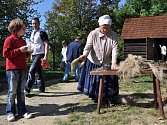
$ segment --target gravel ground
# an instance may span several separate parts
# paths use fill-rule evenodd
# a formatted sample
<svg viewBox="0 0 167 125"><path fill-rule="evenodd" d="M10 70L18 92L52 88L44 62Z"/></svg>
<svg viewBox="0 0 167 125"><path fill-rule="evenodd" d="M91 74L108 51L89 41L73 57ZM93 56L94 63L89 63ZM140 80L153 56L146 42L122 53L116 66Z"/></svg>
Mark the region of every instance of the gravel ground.
<svg viewBox="0 0 167 125"><path fill-rule="evenodd" d="M46 93L33 92L31 93L31 97L26 97L26 105L29 112L33 114L33 118L31 119L18 119L14 122L8 123L6 119L5 112L5 108L6 92L1 92L0 94L2 99L0 105L0 125L48 125L57 124L53 121L57 118L66 118L71 111L67 109L77 105L79 104L78 99L87 98L87 97L76 90L76 84L78 83L72 82L70 83L62 83L54 85L51 86L46 88Z"/></svg>

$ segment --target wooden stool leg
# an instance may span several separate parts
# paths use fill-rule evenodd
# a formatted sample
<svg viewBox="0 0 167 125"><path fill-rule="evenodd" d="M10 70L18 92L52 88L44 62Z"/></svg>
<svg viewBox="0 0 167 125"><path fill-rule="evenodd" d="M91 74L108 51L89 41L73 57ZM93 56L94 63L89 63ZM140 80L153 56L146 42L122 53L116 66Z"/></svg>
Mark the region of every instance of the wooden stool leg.
<svg viewBox="0 0 167 125"><path fill-rule="evenodd" d="M157 90L158 100L160 112L161 117L164 119L165 119L163 106L162 101L161 93L160 88L160 82L157 78L156 80L156 86Z"/></svg>
<svg viewBox="0 0 167 125"><path fill-rule="evenodd" d="M102 104L103 92L104 80L104 76L100 76L100 82L99 89L98 100L97 113L99 114L100 113L100 109Z"/></svg>
<svg viewBox="0 0 167 125"><path fill-rule="evenodd" d="M153 85L154 97L154 108L157 109L157 95L156 82L156 78L154 74L153 77Z"/></svg>

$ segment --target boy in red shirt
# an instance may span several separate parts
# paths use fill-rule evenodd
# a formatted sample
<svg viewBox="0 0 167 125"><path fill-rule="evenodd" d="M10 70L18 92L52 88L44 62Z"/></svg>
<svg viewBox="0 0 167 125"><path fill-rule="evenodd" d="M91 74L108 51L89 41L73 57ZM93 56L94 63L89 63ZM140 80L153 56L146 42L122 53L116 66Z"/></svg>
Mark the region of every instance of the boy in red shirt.
<svg viewBox="0 0 167 125"><path fill-rule="evenodd" d="M15 120L16 110L15 99L17 96L17 106L18 116L20 116L29 119L27 118L31 118L32 115L28 113L26 108L25 103L24 88L26 81L26 67L27 69L26 59L29 54L27 50L26 42L22 39L22 37L25 33L26 27L26 25L24 21L20 19L15 19L11 21L8 27L8 29L11 34L10 36L6 38L3 47L3 57L6 58L6 72L8 84L8 89L7 104L6 108L7 120L9 121L13 121Z"/></svg>

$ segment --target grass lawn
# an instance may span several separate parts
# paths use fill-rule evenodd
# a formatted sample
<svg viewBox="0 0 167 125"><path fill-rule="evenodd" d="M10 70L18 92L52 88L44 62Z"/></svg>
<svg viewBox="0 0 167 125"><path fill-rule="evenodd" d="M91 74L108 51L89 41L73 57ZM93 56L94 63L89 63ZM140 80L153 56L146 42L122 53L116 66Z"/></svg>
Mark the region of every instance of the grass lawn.
<svg viewBox="0 0 167 125"><path fill-rule="evenodd" d="M6 70L4 70L0 69L0 79L5 79L6 77Z"/></svg>
<svg viewBox="0 0 167 125"><path fill-rule="evenodd" d="M148 115L152 117L150 118L158 117L158 112L153 110L153 109L147 111L144 109L137 107L126 105L119 105L117 106L111 108L111 109L104 113L99 115L95 112L89 113L80 113L75 111L69 114L67 120L55 119L55 123L59 125L131 125L133 122L133 125L139 125L137 124L144 125L148 125L147 116Z"/></svg>
<svg viewBox="0 0 167 125"><path fill-rule="evenodd" d="M43 70L44 78L46 81L48 80L57 79L63 78L63 72L58 70L45 70L44 72Z"/></svg>
<svg viewBox="0 0 167 125"><path fill-rule="evenodd" d="M127 98L131 99L131 101L130 101L125 104L121 103L112 107L108 109L107 110L103 104L103 106L101 110L101 114L97 114L96 111L96 105L92 106L91 104L95 104L89 99L80 100L80 106L72 107L71 108L71 113L69 113L67 119L57 118L55 120L55 124L58 125L146 125L155 124L166 125L166 123L162 123L157 119L160 117L159 112L159 110L155 110L153 107L153 96L152 91L153 93L152 87L153 89L152 82L152 76L147 75L145 76L137 77L132 79L120 80L120 91L127 94ZM166 90L165 88L165 84L161 85L162 92ZM84 111L80 110L80 107L87 107L83 109L85 110ZM167 122L166 120L162 122ZM149 92L148 94L146 93ZM130 94L127 93L132 93Z"/></svg>
<svg viewBox="0 0 167 125"><path fill-rule="evenodd" d="M44 79L49 80L63 77L63 72L58 70L44 70L43 73L44 75ZM0 69L0 79L6 79L6 70L4 70Z"/></svg>
<svg viewBox="0 0 167 125"><path fill-rule="evenodd" d="M142 76L129 79L124 79L120 80L120 90L123 91L128 91L126 92L130 91L139 92L144 92L148 90L152 90L153 86L152 83L153 79L152 81L152 76L150 75L142 75Z"/></svg>

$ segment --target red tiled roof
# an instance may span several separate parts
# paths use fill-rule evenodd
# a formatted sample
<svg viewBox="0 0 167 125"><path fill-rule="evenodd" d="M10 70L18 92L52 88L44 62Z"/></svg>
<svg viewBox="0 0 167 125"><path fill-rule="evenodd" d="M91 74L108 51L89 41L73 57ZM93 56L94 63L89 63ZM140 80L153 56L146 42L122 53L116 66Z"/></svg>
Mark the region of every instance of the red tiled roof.
<svg viewBox="0 0 167 125"><path fill-rule="evenodd" d="M122 31L121 36L123 39L132 39L149 38L167 38L167 15L162 15L164 16L152 16L148 17L132 18L126 19L124 23Z"/></svg>

